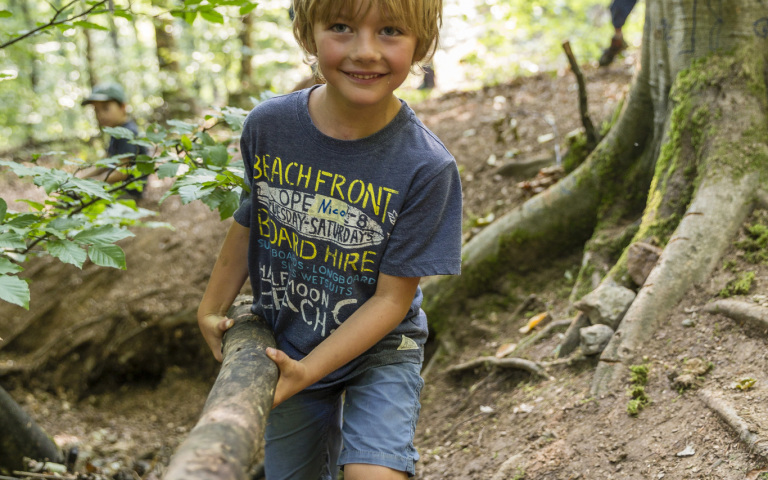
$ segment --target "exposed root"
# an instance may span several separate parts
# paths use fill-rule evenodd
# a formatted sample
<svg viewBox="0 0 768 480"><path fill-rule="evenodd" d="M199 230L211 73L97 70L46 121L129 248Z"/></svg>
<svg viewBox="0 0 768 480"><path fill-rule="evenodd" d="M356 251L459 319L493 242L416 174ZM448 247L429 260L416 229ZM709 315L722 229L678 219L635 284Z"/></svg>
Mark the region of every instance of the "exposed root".
<svg viewBox="0 0 768 480"><path fill-rule="evenodd" d="M752 326L762 329L768 329L768 308L763 307L758 305L731 299L714 301L704 307L704 311L714 314L722 314L736 321L746 323Z"/></svg>
<svg viewBox="0 0 768 480"><path fill-rule="evenodd" d="M705 389L700 391L699 395L704 403L708 407L718 414L721 418L738 436L740 440L746 444L750 451L759 455L765 459L768 459L768 440L751 431L747 422L739 416L735 409L725 400L715 393Z"/></svg>
<svg viewBox="0 0 768 480"><path fill-rule="evenodd" d="M490 367L497 367L517 369L525 371L537 376L547 379L555 379L548 375L544 369L539 363L524 359L518 358L499 358L488 356L483 356L467 362L452 366L446 369L444 373L458 373L474 369L481 366Z"/></svg>

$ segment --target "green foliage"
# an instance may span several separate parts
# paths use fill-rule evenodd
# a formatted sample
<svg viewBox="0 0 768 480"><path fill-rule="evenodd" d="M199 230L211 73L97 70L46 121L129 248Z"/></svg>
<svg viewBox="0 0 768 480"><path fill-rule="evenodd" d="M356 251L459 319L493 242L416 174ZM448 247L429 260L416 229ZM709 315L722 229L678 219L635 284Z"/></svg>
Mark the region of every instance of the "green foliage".
<svg viewBox="0 0 768 480"><path fill-rule="evenodd" d="M737 278L732 280L727 283L726 287L719 292L719 296L726 298L735 295L744 295L748 294L755 278L755 271L747 271L741 273Z"/></svg>
<svg viewBox="0 0 768 480"><path fill-rule="evenodd" d="M630 382L629 395L631 398L627 406L628 415L635 416L651 402L645 391L645 385L647 385L649 369L649 365L633 365L629 367L630 371Z"/></svg>
<svg viewBox="0 0 768 480"><path fill-rule="evenodd" d="M746 227L746 238L735 243L735 246L745 252L744 258L751 263L760 263L768 261L768 227L760 223L755 223Z"/></svg>
<svg viewBox="0 0 768 480"><path fill-rule="evenodd" d="M144 137L134 138L132 133L124 129L109 129L110 133L159 152L155 157L139 156L133 166L121 166L119 155L89 164L70 159L77 167L74 173L30 163L24 164L0 160L0 172L10 172L43 188L49 196L43 204L23 199L28 211L12 211L4 200L0 199L0 299L29 309L29 291L27 283L17 276L23 271L22 265L32 255L49 255L80 268L89 260L99 266L126 269L125 253L116 243L133 235L126 227L138 225L164 226L158 223L148 224L141 220L155 213L137 207L135 201L123 198L127 190L141 188L141 181L153 173L162 178L175 177L175 182L165 197L178 194L184 204L198 199L214 210L218 210L222 219L229 218L237 207L240 193L244 187L242 164L234 160L230 149L233 139L232 132L240 130L247 111L228 107L205 117L205 126L170 120L168 128L152 124ZM111 185L101 181L77 176L80 169L90 166L118 169L128 174L128 180ZM218 140L211 134L214 130L225 130Z"/></svg>

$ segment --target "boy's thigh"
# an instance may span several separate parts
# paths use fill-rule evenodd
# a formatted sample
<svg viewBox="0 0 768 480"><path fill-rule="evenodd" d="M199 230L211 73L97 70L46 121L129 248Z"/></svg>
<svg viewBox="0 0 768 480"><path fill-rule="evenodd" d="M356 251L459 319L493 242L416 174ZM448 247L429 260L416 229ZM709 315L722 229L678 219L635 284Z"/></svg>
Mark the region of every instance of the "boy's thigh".
<svg viewBox="0 0 768 480"><path fill-rule="evenodd" d="M359 375L347 383L343 412L343 447L338 465L355 464L369 464L382 466L415 475L415 462L420 458L413 444L413 440L420 409L419 397L423 385L419 364L402 363L372 368Z"/></svg>
<svg viewBox="0 0 768 480"><path fill-rule="evenodd" d="M336 465L341 445L341 392L337 389L330 390L300 392L277 407L269 414L265 435L265 476L267 480L305 479L310 480L335 480L338 469Z"/></svg>

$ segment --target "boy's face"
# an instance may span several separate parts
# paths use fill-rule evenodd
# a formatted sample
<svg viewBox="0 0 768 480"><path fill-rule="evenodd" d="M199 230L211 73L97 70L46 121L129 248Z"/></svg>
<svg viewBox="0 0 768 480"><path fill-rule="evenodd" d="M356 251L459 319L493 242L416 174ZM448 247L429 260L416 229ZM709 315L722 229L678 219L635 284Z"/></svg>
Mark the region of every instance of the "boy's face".
<svg viewBox="0 0 768 480"><path fill-rule="evenodd" d="M90 102L93 106L99 125L103 127L115 127L123 125L127 119L126 106L114 100L108 101L96 101Z"/></svg>
<svg viewBox="0 0 768 480"><path fill-rule="evenodd" d="M362 106L386 105L392 100L393 92L406 80L414 60L417 38L402 25L398 25L375 6L369 5L367 0L358 0L353 11L342 11L338 18L326 24L319 22L314 23L314 39L317 50L318 67L326 80L329 93L333 93L351 106Z"/></svg>

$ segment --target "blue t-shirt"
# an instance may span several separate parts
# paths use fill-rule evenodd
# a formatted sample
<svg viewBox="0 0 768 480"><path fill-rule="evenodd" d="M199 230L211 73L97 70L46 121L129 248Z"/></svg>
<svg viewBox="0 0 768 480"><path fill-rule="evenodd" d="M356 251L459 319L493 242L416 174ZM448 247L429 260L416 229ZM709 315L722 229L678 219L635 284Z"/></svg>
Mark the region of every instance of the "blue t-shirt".
<svg viewBox="0 0 768 480"><path fill-rule="evenodd" d="M251 193L244 192L234 220L250 229L248 264L254 296L253 312L266 318L273 330L278 347L297 361L306 355L375 293L379 272L392 276L411 277L460 273L462 192L456 161L437 137L420 122L404 101L397 116L380 131L359 140L340 140L325 135L314 126L307 107L311 88L265 101L248 114L240 141L247 183ZM418 288L407 316L391 333L359 357L310 388L336 383L365 368L400 362L422 362L427 332L426 314L421 310L422 294Z"/></svg>

